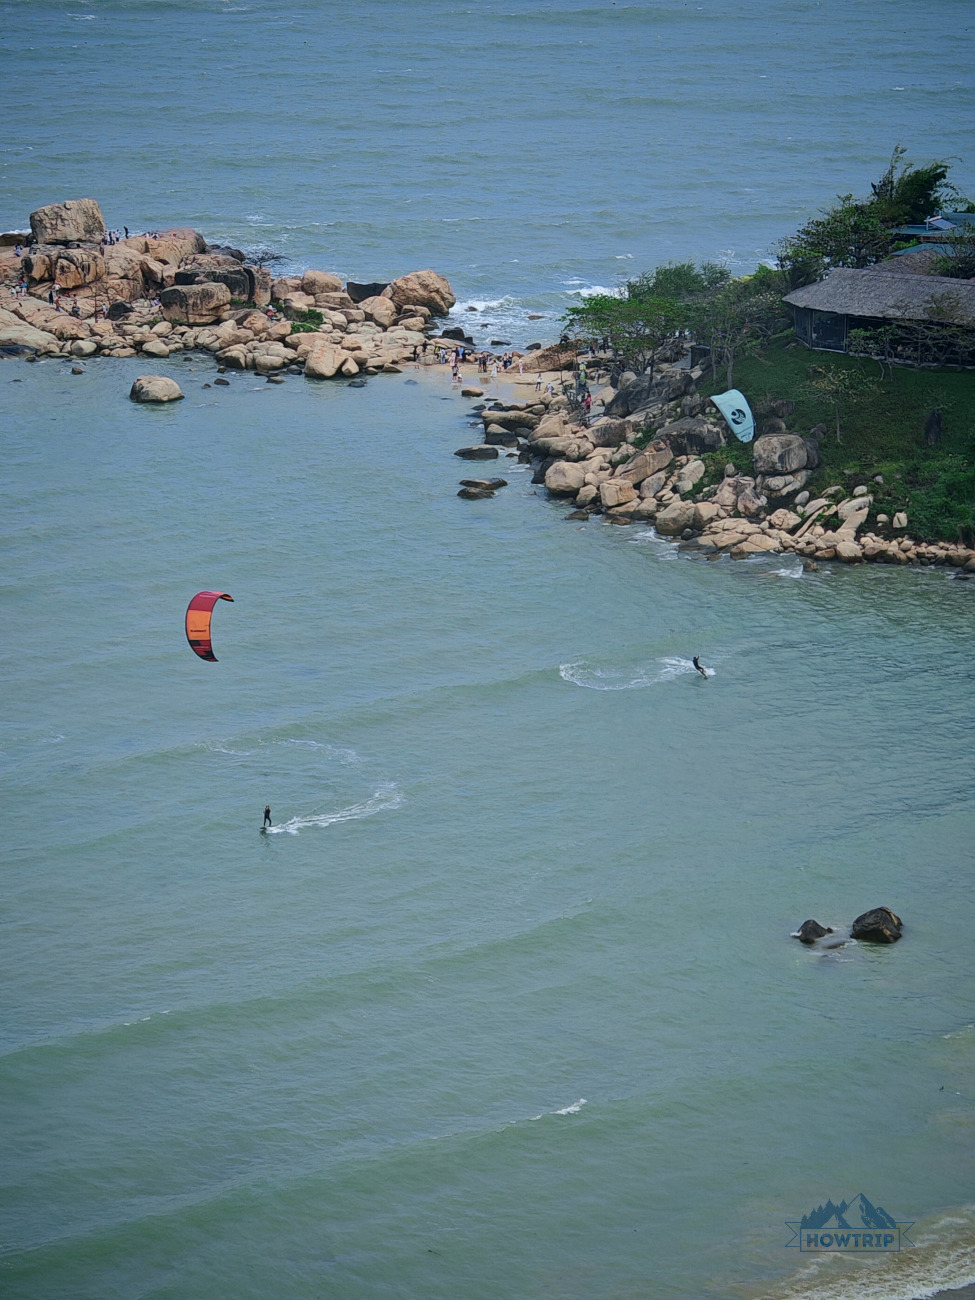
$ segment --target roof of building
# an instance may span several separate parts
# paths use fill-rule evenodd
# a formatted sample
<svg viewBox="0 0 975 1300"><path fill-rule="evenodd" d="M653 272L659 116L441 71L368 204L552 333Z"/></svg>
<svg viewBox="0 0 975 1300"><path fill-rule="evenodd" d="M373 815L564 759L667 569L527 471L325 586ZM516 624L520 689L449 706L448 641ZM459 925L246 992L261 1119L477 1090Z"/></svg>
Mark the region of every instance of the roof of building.
<svg viewBox="0 0 975 1300"><path fill-rule="evenodd" d="M975 281L928 275L920 275L875 268L859 269L836 268L825 279L795 291L785 297L784 301L794 306L838 314L870 318L920 320L931 319L953 324L975 325Z"/></svg>
<svg viewBox="0 0 975 1300"><path fill-rule="evenodd" d="M901 274L908 273L930 275L936 274L940 264L945 256L951 256L953 246L939 243L924 243L894 252L891 257L878 264L878 269L886 272Z"/></svg>

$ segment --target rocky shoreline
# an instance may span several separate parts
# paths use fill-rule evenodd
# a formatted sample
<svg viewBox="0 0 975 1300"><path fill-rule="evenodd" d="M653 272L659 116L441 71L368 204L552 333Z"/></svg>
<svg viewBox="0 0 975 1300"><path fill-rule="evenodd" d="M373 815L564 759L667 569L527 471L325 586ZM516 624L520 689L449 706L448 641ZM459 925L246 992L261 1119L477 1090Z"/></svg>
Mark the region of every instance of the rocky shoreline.
<svg viewBox="0 0 975 1300"><path fill-rule="evenodd" d="M607 385L597 394L592 419L575 409L568 394L531 393L525 401L493 404L478 410L486 434L481 445L455 453L474 460L493 457L497 444L513 449L533 470L533 481L574 508L565 518L582 521L598 514L611 524L649 523L659 534L715 560L725 554L736 560L763 553L792 553L801 558L807 571L826 561L954 567L963 578L975 572L975 550L947 542L922 542L907 536L907 515L875 513L872 488L881 480L856 485L850 493L837 484L812 497L805 486L819 466L818 430L804 436L786 431L792 402L774 399L761 408L762 432L751 445L738 443L720 414L697 390L703 372L680 358L650 376L622 375L618 389ZM554 348L530 357L529 368L560 367L576 360ZM591 369L608 364L608 358L587 358ZM713 465L721 457L720 477L715 481Z"/></svg>
<svg viewBox="0 0 975 1300"><path fill-rule="evenodd" d="M456 300L446 279L430 269L412 272L387 283L345 283L330 272L310 270L299 276L273 278L266 267L248 264L242 251L209 244L197 230L176 228L116 239L106 228L98 202L86 198L43 207L30 215L31 231L0 235L0 356L66 356L80 361L94 356L163 358L191 349L211 352L221 367L269 375L285 370L319 380L398 371L403 362L434 360L428 349L457 347L455 339L437 334L436 319L447 315Z"/></svg>
<svg viewBox="0 0 975 1300"><path fill-rule="evenodd" d="M62 356L78 361L99 356L162 359L190 350L211 352L220 370L253 371L275 381L279 371L321 380L400 372L405 364L434 365L439 350L472 343L458 327L438 333L437 323L457 301L446 278L431 270L414 271L389 282L355 283L319 269L275 279L266 267L248 264L242 251L208 243L198 231L180 227L120 238L107 231L98 202L83 198L38 209L30 216L31 230L0 235L0 357ZM602 515L609 524L647 523L685 548L738 559L765 552L794 553L811 569L821 561L952 566L965 578L975 572L975 550L945 542L920 542L907 535L907 515L875 513L871 483L828 487L812 500L805 486L819 464L817 430L801 435L787 430L792 403L774 399L759 411L762 432L750 446L738 443L722 417L697 390L703 373L678 354L651 376L626 373L597 392L592 417L554 385L578 359L557 345L519 359L532 376L525 400L478 406L484 441L456 453L468 459L494 459L503 447L533 468L533 481L573 506L570 520ZM132 388L134 401L169 401L183 396L173 380L145 375ZM496 489L469 480L462 495L484 499ZM714 455L735 448L715 482ZM594 378L610 358L589 358ZM535 374L548 374L544 391Z"/></svg>

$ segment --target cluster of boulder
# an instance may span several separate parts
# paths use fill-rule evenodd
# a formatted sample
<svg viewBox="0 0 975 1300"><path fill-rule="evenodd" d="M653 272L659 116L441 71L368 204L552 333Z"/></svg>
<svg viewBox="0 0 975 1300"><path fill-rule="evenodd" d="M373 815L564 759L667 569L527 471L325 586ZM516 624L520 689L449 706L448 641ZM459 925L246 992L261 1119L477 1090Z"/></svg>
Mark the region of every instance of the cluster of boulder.
<svg viewBox="0 0 975 1300"><path fill-rule="evenodd" d="M883 944L893 944L901 938L903 926L902 920L887 907L878 907L860 915L852 922L849 937L859 941ZM806 921L792 935L804 944L811 945L835 933L833 927L825 927L812 918ZM845 940L835 940L828 943L830 947L841 946Z"/></svg>
<svg viewBox="0 0 975 1300"><path fill-rule="evenodd" d="M196 230L178 228L107 242L105 225L98 202L87 198L44 207L31 214L31 234L0 236L0 353L84 357L96 355L164 357L189 349L207 349L226 367L268 374L298 367L310 378L346 377L396 368L433 335L435 318L446 315L456 300L446 279L432 270L413 272L387 283L358 284L320 270L273 280L267 268L248 264L242 251L209 244ZM58 285L61 311L52 301ZM18 291L23 279L28 285L26 297Z"/></svg>
<svg viewBox="0 0 975 1300"><path fill-rule="evenodd" d="M920 543L906 536L907 514L875 512L875 484L859 484L848 494L841 485L830 486L813 497L806 487L820 465L821 426L804 435L788 431L786 421L795 408L789 400L769 401L761 405L762 431L751 447L751 465L742 471L729 460L718 483L702 457L726 447L730 431L722 418L696 390L702 371L675 364L660 366L654 376L623 375L618 388L607 387L597 394L603 414L589 421L571 413L566 397L531 406L521 403L481 411L487 444L516 436L513 443L534 469L534 481L573 505L570 520L600 514L610 523L651 522L658 533L715 557L723 553L737 559L764 552L792 552L814 569L820 560L951 566L975 573L975 551L952 543ZM869 519L883 532L867 530ZM528 364L545 364L541 354Z"/></svg>

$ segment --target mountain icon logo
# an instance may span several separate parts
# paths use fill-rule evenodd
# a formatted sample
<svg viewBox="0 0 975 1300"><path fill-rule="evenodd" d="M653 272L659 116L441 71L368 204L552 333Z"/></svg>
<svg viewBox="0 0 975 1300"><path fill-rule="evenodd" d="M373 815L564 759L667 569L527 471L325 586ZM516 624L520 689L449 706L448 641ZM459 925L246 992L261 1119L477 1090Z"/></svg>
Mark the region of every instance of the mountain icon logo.
<svg viewBox="0 0 975 1300"><path fill-rule="evenodd" d="M875 1205L861 1192L849 1199L844 1198L835 1203L830 1197L797 1221L786 1221L794 1236L786 1245L799 1248L801 1252L870 1254L897 1252L914 1244L906 1236L914 1221L899 1222L881 1206Z"/></svg>

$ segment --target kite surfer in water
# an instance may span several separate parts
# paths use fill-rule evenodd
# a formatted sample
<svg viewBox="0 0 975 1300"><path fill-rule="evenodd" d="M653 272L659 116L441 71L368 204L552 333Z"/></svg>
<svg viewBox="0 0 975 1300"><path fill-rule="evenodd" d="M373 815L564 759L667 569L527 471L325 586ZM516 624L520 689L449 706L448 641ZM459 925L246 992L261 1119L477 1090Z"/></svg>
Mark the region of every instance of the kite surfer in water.
<svg viewBox="0 0 975 1300"><path fill-rule="evenodd" d="M264 817L263 828L272 825L270 805L266 805L264 811Z"/></svg>
<svg viewBox="0 0 975 1300"><path fill-rule="evenodd" d="M698 656L694 655L692 659L693 667L701 674L704 679L707 679L708 674L706 669L701 664Z"/></svg>

